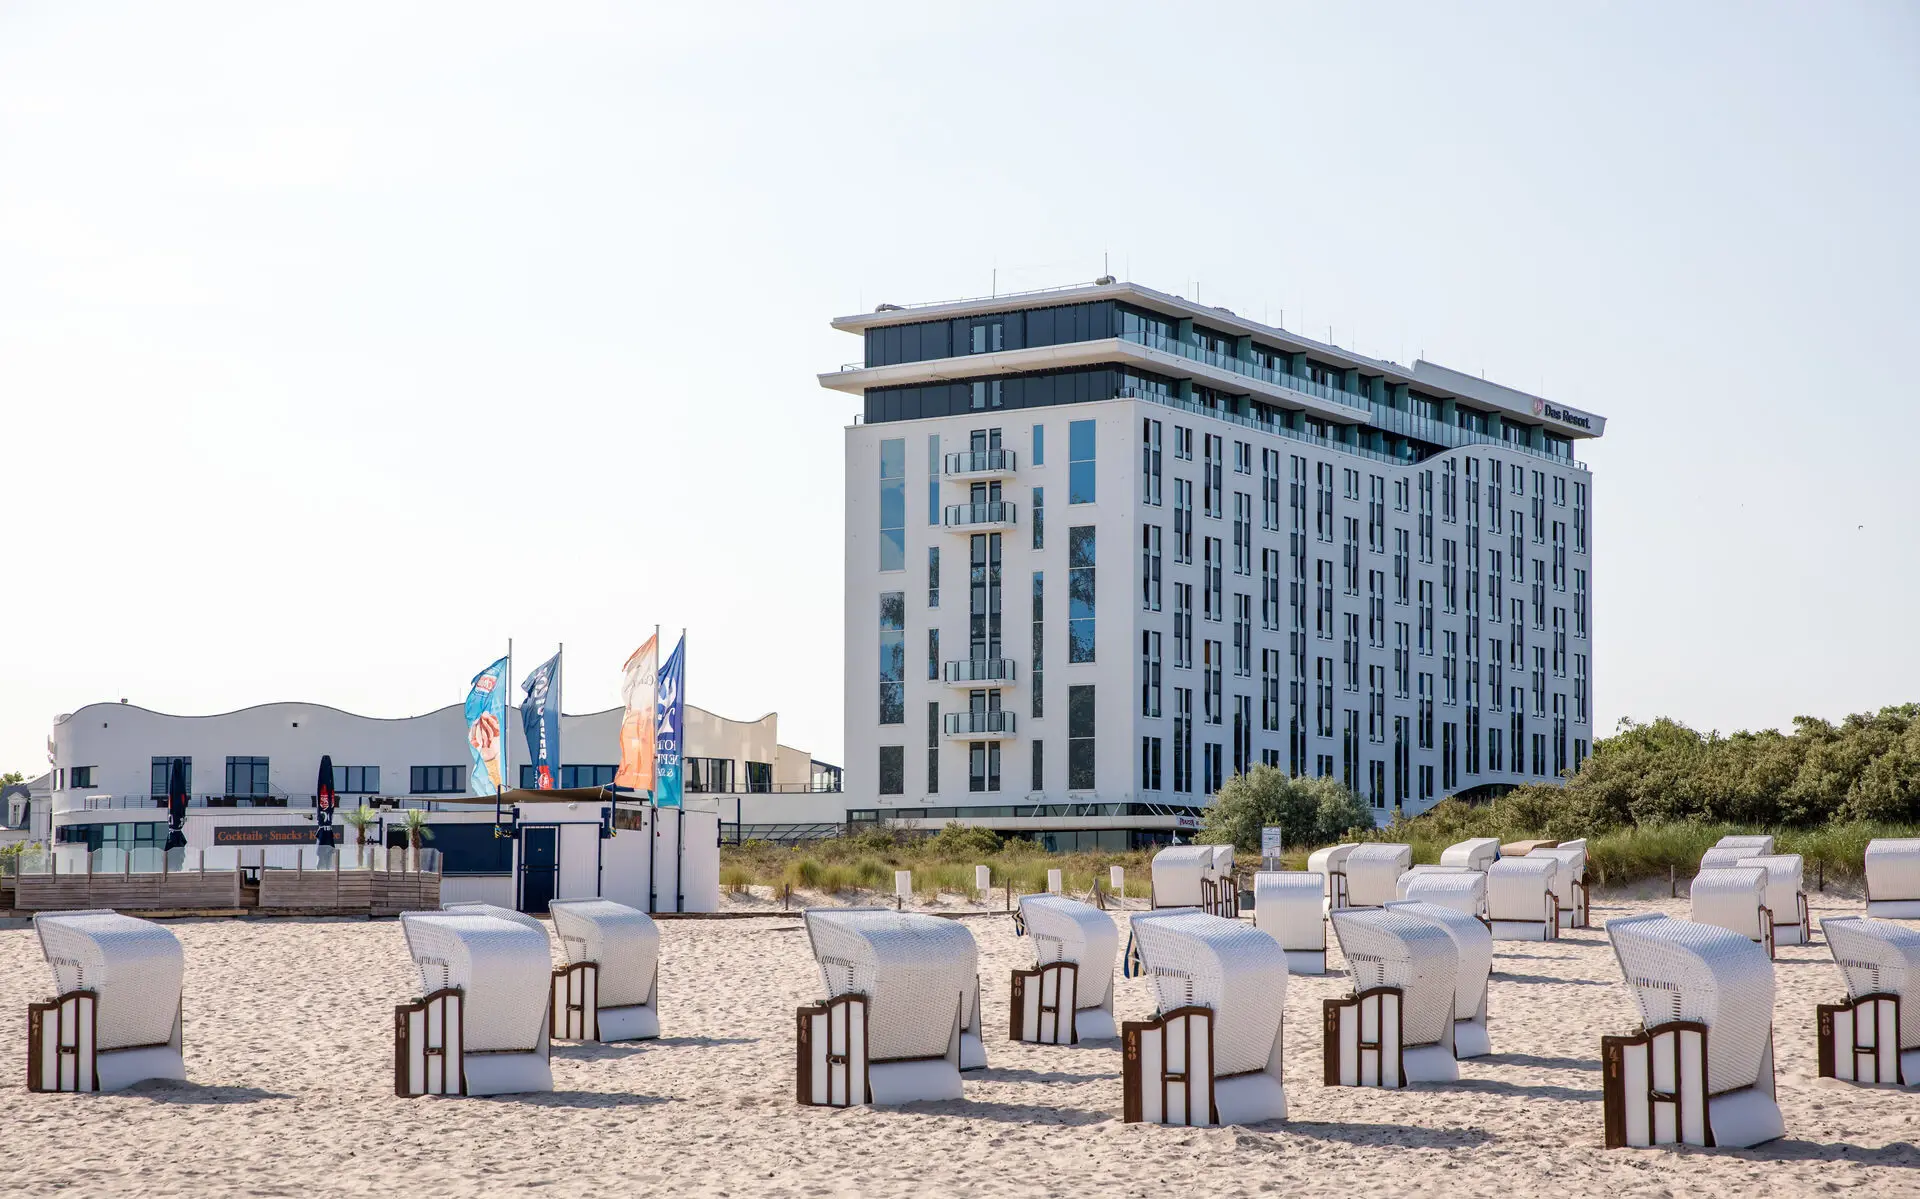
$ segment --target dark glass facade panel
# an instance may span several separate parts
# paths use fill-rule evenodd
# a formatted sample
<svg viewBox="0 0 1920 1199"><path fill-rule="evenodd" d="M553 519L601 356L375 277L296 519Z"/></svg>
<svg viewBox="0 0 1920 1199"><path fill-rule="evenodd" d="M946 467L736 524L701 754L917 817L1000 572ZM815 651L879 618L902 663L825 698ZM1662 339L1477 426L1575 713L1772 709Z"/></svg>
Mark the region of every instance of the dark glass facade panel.
<svg viewBox="0 0 1920 1199"><path fill-rule="evenodd" d="M1109 300L905 324L866 330L866 364L869 368L1004 350L1014 350L1116 337L1120 306Z"/></svg>
<svg viewBox="0 0 1920 1199"><path fill-rule="evenodd" d="M1033 408L1098 401L1115 398L1123 388L1149 388L1161 394L1172 394L1177 386L1172 380L1110 366L1103 366L1002 376L1001 409ZM865 422L871 424L973 414L972 379L910 386L868 389L865 393Z"/></svg>

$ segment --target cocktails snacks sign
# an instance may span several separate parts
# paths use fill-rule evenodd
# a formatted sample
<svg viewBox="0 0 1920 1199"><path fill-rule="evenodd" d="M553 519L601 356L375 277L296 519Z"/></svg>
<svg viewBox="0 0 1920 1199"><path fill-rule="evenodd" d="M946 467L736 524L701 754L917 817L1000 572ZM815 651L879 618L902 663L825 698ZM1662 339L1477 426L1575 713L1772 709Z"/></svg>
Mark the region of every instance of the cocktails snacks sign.
<svg viewBox="0 0 1920 1199"><path fill-rule="evenodd" d="M307 845L316 843L316 828L309 825L276 825L272 826L217 826L213 831L214 845L237 845L254 846L277 845Z"/></svg>

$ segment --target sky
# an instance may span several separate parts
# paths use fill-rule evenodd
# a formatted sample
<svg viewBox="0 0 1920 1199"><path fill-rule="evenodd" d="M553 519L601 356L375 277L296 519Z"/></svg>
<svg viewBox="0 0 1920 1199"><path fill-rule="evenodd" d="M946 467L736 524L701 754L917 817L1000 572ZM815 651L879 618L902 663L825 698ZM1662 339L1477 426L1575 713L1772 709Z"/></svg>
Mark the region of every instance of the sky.
<svg viewBox="0 0 1920 1199"><path fill-rule="evenodd" d="M1920 8L1868 4L1295 4L642 5L9 3L0 13L0 769L39 773L54 714L115 698L181 714L300 699L391 717L449 705L512 638L522 671L565 643L567 711L615 706L621 662L656 626L688 632L688 700L736 719L778 710L782 741L836 761L841 747L843 432L859 403L816 382L862 349L828 320L875 306L1088 281L1106 271L1401 363L1422 357L1609 417L1607 437L1578 447L1593 473L1595 731L1663 715L1726 731L1920 700L1920 531L1911 365L1920 320Z"/></svg>

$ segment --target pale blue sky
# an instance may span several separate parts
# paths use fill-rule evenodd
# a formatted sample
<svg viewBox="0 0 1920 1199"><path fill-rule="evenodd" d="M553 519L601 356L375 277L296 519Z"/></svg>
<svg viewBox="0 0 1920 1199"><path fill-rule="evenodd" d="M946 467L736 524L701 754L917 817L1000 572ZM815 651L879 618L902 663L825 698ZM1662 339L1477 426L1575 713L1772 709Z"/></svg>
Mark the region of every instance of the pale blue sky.
<svg viewBox="0 0 1920 1199"><path fill-rule="evenodd" d="M878 303L1029 288L1115 273L1399 361L1425 357L1610 417L1609 437L1581 448L1595 473L1595 724L1667 714L1707 727L1767 726L1920 698L1913 348L1920 323L1920 9L1889 4L1347 5L1004 4L827 6L70 4L0 5L0 517L0 769L39 770L52 714L117 697L179 713L298 698L392 716L448 704L513 635L529 667L566 641L568 710L613 706L620 662L655 623L690 627L690 700L734 717L780 711L783 740L835 759L841 748L841 432L856 404L814 380L860 350L825 322Z"/></svg>

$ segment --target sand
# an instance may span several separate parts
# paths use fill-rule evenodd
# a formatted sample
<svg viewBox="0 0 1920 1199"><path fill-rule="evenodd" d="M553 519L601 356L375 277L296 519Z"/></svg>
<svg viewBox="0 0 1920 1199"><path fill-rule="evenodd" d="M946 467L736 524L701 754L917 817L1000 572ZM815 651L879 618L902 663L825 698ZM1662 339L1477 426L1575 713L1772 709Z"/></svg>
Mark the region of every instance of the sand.
<svg viewBox="0 0 1920 1199"><path fill-rule="evenodd" d="M555 1094L501 1099L397 1099L391 1092L391 1008L415 989L395 920L176 920L188 964L184 1038L190 1085L156 1084L116 1095L33 1095L24 1091L23 1006L49 988L31 930L0 930L0 1049L10 1058L0 1150L0 1193L466 1196L548 1186L561 1195L817 1196L822 1195L1378 1195L1544 1193L1616 1196L1920 1192L1920 1095L1816 1079L1813 1004L1837 997L1841 984L1824 945L1783 948L1777 969L1776 1046L1787 1139L1750 1151L1602 1149L1598 1039L1634 1023L1603 933L1596 927L1548 945L1498 942L1489 1008L1495 1056L1462 1063L1460 1083L1390 1092L1325 1087L1320 1081L1319 1001L1343 989L1339 976L1289 980L1286 1067L1291 1119L1275 1126L1190 1130L1122 1124L1118 1053L1109 1047L1027 1047L1005 1041L1007 974L1031 954L1003 916L966 919L981 948L989 1069L966 1075L965 1100L895 1109L812 1110L793 1101L793 1011L819 988L797 919L662 922L662 1040L628 1046L554 1046ZM1598 899L1594 920L1655 908L1684 914L1684 902ZM1149 1015L1142 983L1118 982L1120 1018ZM1858 901L1816 896L1814 916L1859 910Z"/></svg>

